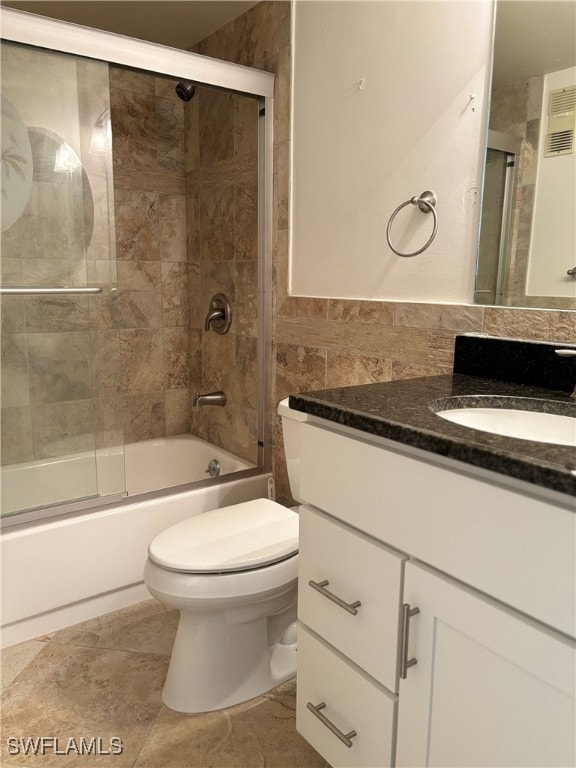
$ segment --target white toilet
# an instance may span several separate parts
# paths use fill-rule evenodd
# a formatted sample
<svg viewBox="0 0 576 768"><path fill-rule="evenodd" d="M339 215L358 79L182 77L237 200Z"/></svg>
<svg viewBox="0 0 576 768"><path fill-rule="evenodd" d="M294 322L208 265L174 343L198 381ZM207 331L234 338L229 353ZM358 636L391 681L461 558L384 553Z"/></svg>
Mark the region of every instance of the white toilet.
<svg viewBox="0 0 576 768"><path fill-rule="evenodd" d="M298 548L298 513L267 499L257 499L200 514L171 527L157 536L149 546L143 578L151 594L165 605L180 610L180 618L162 697L166 706L177 711L189 713L205 712L231 706L263 694L296 673L296 615ZM285 399L278 407L282 422L291 492L299 501L299 461L300 425L307 415L289 409Z"/></svg>

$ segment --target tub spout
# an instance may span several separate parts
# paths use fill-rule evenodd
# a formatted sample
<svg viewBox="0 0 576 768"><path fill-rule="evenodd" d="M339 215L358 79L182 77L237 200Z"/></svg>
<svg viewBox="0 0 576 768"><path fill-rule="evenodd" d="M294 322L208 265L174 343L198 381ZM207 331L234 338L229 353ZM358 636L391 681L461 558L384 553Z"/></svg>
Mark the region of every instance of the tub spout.
<svg viewBox="0 0 576 768"><path fill-rule="evenodd" d="M195 395L192 403L194 407L198 407L206 405L210 405L225 406L227 401L226 395L223 391L219 391L203 394L197 391Z"/></svg>

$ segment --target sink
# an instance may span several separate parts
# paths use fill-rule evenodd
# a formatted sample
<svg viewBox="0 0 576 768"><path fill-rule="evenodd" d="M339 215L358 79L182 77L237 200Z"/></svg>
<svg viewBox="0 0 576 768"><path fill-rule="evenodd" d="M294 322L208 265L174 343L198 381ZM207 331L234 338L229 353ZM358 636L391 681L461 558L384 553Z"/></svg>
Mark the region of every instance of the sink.
<svg viewBox="0 0 576 768"><path fill-rule="evenodd" d="M562 413L551 413L548 401L530 401L532 408L540 402L545 403L546 410L529 410L522 407L522 398L518 398L513 407L507 407L502 403L494 404L495 398L489 398L491 402L484 402L487 398L463 398L448 398L443 401L436 401L430 404L430 408L441 418L468 428L505 436L534 441L576 447L576 407L569 403L556 403ZM459 407L450 407L450 400L458 400ZM471 401L470 407L460 405L467 400ZM501 398L509 402L512 398Z"/></svg>

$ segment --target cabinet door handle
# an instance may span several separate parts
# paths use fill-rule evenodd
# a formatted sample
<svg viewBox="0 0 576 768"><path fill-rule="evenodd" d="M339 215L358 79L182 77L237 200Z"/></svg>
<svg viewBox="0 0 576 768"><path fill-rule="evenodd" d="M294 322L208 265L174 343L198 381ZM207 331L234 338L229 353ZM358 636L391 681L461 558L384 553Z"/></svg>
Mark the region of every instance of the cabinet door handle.
<svg viewBox="0 0 576 768"><path fill-rule="evenodd" d="M409 668L417 664L417 658L408 659L409 629L410 617L416 615L421 612L417 607L411 609L409 604L403 604L402 609L402 623L401 646L400 669L400 679L407 679L407 672Z"/></svg>
<svg viewBox="0 0 576 768"><path fill-rule="evenodd" d="M355 730L351 730L349 733L345 734L320 711L326 707L326 703L322 702L316 705L312 704L312 702L308 702L306 706L308 710L312 712L336 737L350 749L353 745L352 739L358 734Z"/></svg>
<svg viewBox="0 0 576 768"><path fill-rule="evenodd" d="M356 601L352 603L348 603L343 600L325 588L329 585L329 580L324 580L320 582L316 582L311 579L308 583L310 587L311 587L349 613L353 615L358 615L358 609L361 605L361 601Z"/></svg>

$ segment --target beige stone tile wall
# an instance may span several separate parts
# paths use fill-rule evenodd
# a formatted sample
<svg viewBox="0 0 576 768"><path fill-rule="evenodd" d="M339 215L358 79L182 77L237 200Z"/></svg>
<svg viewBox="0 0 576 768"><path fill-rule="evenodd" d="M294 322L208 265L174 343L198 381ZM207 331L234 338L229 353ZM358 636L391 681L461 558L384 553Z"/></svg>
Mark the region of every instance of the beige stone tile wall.
<svg viewBox="0 0 576 768"><path fill-rule="evenodd" d="M110 91L113 133L115 234L117 259L117 294L112 303L111 312L96 334L96 348L104 351L100 359L102 407L104 414L118 415L118 436L129 442L189 432L188 401L189 370L188 361L188 269L186 249L186 213L184 151L184 104L175 94L175 81L115 67L110 67Z"/></svg>
<svg viewBox="0 0 576 768"><path fill-rule="evenodd" d="M253 99L199 88L187 114L186 182L188 193L188 245L190 273L190 303L200 307L190 315L190 338L191 398L195 388L205 391L223 389L229 400L225 408L191 408L191 431L253 462L257 461L257 309L258 292L257 211L257 171L258 103ZM194 47L198 53L282 74L277 92L275 116L275 188L278 202L275 211L287 210L287 188L284 183L287 170L289 127L289 89L290 4L286 2L264 2L234 20ZM212 294L224 292L231 302L234 318L230 333L224 337L203 330L204 319ZM277 174L280 166L284 169L280 181Z"/></svg>
<svg viewBox="0 0 576 768"><path fill-rule="evenodd" d="M381 303L374 312L372 302L299 299L292 297L285 301L288 312L281 305L276 318L275 333L276 369L274 402L300 391L449 373L452 369L455 333L482 333L495 336L533 340L571 342L576 341L576 313L571 311L535 310L489 307L409 303ZM291 503L285 467L279 422L276 418L274 465L278 498L285 503ZM326 301L319 318L320 301Z"/></svg>
<svg viewBox="0 0 576 768"><path fill-rule="evenodd" d="M211 36L199 49L200 53L259 67L275 73L274 169L273 340L274 370L272 400L274 405L293 392L446 373L452 368L455 333L469 332L528 339L571 341L576 340L576 312L514 309L461 305L385 302L294 297L288 295L289 249L290 61L290 3L265 1ZM285 504L291 502L287 479L280 422L274 412L267 415L272 424L273 464L278 499Z"/></svg>
<svg viewBox="0 0 576 768"><path fill-rule="evenodd" d="M192 432L252 462L257 462L257 362L256 358L258 279L258 188L257 183L258 101L250 98L198 87L194 98L186 106L186 181L188 238L189 302L190 426ZM232 326L225 336L204 329L204 324L211 300L215 294L225 294L232 308ZM193 402L195 391L208 392L219 390L226 392L227 400L225 407L194 407ZM216 45L209 40L199 45L202 50Z"/></svg>

